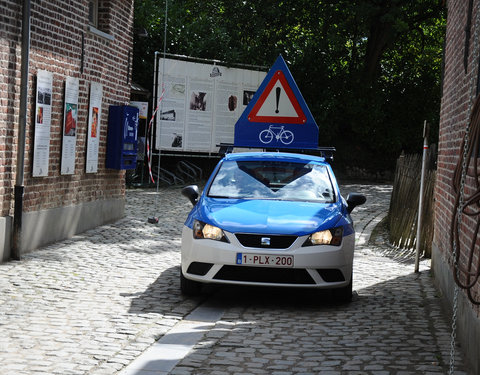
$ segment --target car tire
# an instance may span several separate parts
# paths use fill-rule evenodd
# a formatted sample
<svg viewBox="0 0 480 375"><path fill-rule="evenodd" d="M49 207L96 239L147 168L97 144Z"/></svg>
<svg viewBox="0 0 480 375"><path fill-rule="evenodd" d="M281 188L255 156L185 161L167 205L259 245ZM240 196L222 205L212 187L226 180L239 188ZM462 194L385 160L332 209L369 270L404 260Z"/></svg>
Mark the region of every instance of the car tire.
<svg viewBox="0 0 480 375"><path fill-rule="evenodd" d="M189 296L195 296L199 294L200 294L202 285L198 282L185 278L185 277L180 269L180 287L182 294Z"/></svg>
<svg viewBox="0 0 480 375"><path fill-rule="evenodd" d="M353 291L352 286L353 277L351 277L348 285L344 287L336 289L333 291L336 300L341 303L350 303L352 300L352 295Z"/></svg>

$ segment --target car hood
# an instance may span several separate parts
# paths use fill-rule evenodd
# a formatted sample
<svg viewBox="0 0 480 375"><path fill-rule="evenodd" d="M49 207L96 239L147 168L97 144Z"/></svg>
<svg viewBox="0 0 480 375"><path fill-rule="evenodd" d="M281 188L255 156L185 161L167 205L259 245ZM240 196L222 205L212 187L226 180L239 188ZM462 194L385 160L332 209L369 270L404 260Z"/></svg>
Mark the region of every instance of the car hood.
<svg viewBox="0 0 480 375"><path fill-rule="evenodd" d="M306 235L316 231L335 227L342 217L340 203L326 204L308 202L269 200L251 200L217 199L205 197L197 204L195 211L191 216L191 220L196 219L219 227L229 232L238 233L253 233L301 235Z"/></svg>

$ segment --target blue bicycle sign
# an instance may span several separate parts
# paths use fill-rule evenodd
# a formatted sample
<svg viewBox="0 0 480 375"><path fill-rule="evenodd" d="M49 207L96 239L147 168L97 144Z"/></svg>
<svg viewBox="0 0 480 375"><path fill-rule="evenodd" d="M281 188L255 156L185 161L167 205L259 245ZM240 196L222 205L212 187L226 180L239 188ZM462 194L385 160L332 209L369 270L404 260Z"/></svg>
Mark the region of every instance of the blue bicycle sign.
<svg viewBox="0 0 480 375"><path fill-rule="evenodd" d="M259 139L263 144L267 144L271 143L275 138L277 142L279 141L285 145L288 145L292 143L294 139L294 135L292 131L284 129L284 126L278 126L270 125L268 129L262 130L259 134Z"/></svg>

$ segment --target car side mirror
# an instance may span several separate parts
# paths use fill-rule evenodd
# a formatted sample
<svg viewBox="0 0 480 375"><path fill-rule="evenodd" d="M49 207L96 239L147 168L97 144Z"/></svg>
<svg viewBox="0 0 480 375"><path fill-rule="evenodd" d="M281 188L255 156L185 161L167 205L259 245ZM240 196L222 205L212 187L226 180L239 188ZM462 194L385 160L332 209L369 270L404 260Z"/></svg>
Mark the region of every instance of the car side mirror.
<svg viewBox="0 0 480 375"><path fill-rule="evenodd" d="M348 213L351 213L355 207L364 204L366 201L366 196L362 194L356 193L349 193L346 200L347 202L347 209Z"/></svg>
<svg viewBox="0 0 480 375"><path fill-rule="evenodd" d="M199 190L197 185L191 185L184 187L181 191L182 195L183 195L189 199L193 206L194 205L195 206L198 201L199 194Z"/></svg>

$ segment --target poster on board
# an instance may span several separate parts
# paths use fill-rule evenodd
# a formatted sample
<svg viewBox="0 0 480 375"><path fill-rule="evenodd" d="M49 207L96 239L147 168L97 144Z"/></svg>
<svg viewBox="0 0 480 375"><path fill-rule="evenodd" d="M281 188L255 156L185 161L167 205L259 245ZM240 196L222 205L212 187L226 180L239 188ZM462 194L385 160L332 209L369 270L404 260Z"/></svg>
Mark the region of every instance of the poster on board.
<svg viewBox="0 0 480 375"><path fill-rule="evenodd" d="M89 114L88 119L87 142L86 165L86 173L97 173L98 169L98 161L99 145L100 131L103 88L102 84L95 82L91 82L90 89Z"/></svg>
<svg viewBox="0 0 480 375"><path fill-rule="evenodd" d="M69 175L74 174L75 166L77 126L78 114L79 78L67 77L66 81L65 90L64 119L63 124L62 143L61 175Z"/></svg>
<svg viewBox="0 0 480 375"><path fill-rule="evenodd" d="M145 136L145 129L143 129L142 133L138 133L137 144L137 160L143 162L145 155L146 141ZM146 120L148 119L148 102L134 101L130 101L130 105L139 109L139 119ZM143 126L146 127L146 124Z"/></svg>
<svg viewBox="0 0 480 375"><path fill-rule="evenodd" d="M163 86L165 91L157 113L155 147L160 150L169 150L195 152L218 152L220 143L234 143L234 125L246 107L266 75L265 71L226 67L215 63L203 63L181 60L173 58L160 58L159 63L158 81L159 85L157 94L160 98Z"/></svg>
<svg viewBox="0 0 480 375"><path fill-rule="evenodd" d="M148 102L134 101L130 101L129 105L139 109L139 118L142 119L147 119L148 115Z"/></svg>
<svg viewBox="0 0 480 375"><path fill-rule="evenodd" d="M37 73L37 82L36 95L34 148L33 155L33 177L39 177L48 176L49 160L50 135L51 121L52 92L53 74L47 71L39 70Z"/></svg>

